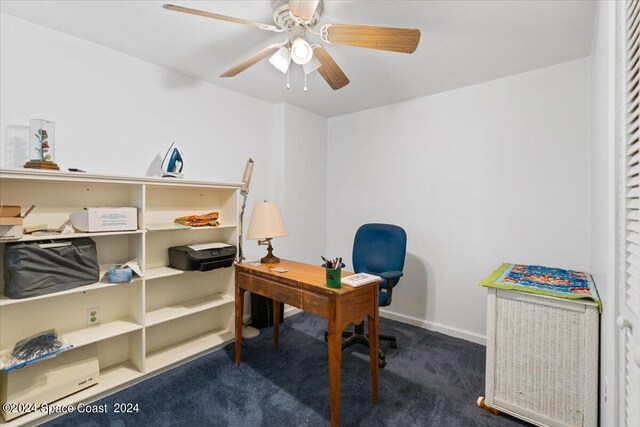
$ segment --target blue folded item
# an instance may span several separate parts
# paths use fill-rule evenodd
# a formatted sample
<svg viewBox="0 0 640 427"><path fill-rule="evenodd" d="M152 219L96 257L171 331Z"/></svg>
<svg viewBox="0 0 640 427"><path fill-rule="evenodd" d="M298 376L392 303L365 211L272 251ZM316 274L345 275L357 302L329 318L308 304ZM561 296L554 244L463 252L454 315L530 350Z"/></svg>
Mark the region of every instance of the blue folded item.
<svg viewBox="0 0 640 427"><path fill-rule="evenodd" d="M132 272L131 268L127 267L114 266L109 269L107 274L109 283L115 283L130 282L132 279Z"/></svg>

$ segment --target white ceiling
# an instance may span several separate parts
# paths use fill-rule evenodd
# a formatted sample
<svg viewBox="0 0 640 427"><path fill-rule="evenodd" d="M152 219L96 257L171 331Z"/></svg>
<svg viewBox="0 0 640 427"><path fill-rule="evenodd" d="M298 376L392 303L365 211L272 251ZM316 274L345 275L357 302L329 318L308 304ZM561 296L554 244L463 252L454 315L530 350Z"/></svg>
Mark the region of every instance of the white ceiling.
<svg viewBox="0 0 640 427"><path fill-rule="evenodd" d="M326 0L320 24L331 22L417 28L423 33L417 51L411 55L343 46L329 45L327 49L352 82L344 88L333 92L317 73L310 75L308 93L303 92L301 67L292 68L291 89L285 89L285 77L265 60L233 78L218 78L219 74L270 44L285 39L283 35L237 24L164 10L161 5L166 2L265 23L273 23L270 1L4 1L0 3L2 12L94 42L133 56L233 90L274 103L285 101L328 117L376 107L486 81L586 56L590 53L595 7L595 1L395 1L350 1Z"/></svg>

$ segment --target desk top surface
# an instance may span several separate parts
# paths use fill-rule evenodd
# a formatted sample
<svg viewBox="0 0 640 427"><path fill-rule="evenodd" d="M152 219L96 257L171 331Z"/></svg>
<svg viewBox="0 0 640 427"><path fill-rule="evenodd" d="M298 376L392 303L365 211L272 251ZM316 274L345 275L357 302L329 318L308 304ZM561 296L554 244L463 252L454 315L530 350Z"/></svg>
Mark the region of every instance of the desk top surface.
<svg viewBox="0 0 640 427"><path fill-rule="evenodd" d="M256 266L251 263L242 263L236 265L236 269L243 270L249 270L267 278L278 279L296 285L301 288L305 288L319 293L339 295L355 292L361 289L368 288L373 285L373 283L362 286L356 288L343 284L341 288L330 288L326 286L326 273L324 267L287 260L282 260L276 264L261 264ZM271 271L271 268L282 267L289 269L289 271L282 273ZM346 277L354 274L354 273L342 270L342 277Z"/></svg>

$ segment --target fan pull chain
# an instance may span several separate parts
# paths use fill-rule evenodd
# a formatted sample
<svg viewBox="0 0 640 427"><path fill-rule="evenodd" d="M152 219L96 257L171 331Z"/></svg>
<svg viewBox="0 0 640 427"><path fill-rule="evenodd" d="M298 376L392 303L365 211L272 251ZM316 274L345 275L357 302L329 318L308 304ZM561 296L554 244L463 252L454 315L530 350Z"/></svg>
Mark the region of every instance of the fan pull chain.
<svg viewBox="0 0 640 427"><path fill-rule="evenodd" d="M289 69L287 69L287 82L286 87L288 91L290 88L289 73Z"/></svg>
<svg viewBox="0 0 640 427"><path fill-rule="evenodd" d="M307 75L305 72L304 77L304 92L307 92Z"/></svg>

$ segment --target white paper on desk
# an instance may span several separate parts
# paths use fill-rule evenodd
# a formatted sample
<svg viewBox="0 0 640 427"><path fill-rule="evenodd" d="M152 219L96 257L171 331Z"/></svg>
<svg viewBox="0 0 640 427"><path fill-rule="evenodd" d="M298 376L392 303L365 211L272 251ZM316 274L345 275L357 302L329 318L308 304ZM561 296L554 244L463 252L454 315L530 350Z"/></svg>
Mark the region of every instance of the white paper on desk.
<svg viewBox="0 0 640 427"><path fill-rule="evenodd" d="M138 259L136 258L134 259L129 261L121 266L122 267L128 267L140 277L143 277L143 274L139 265Z"/></svg>
<svg viewBox="0 0 640 427"><path fill-rule="evenodd" d="M215 249L232 246L229 244L219 242L215 242L213 243L194 244L187 246L191 249L197 251L209 249Z"/></svg>

